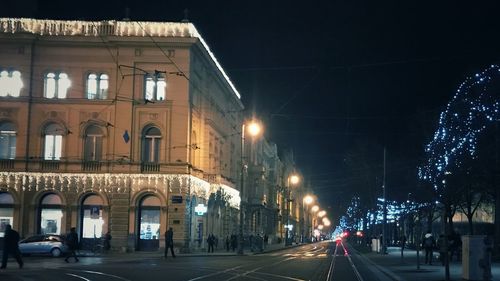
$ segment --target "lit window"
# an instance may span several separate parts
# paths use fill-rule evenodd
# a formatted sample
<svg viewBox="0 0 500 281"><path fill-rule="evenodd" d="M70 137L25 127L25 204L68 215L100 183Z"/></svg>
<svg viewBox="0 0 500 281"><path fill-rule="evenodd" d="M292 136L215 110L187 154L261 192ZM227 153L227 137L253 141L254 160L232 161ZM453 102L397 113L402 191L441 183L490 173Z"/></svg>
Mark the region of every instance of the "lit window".
<svg viewBox="0 0 500 281"><path fill-rule="evenodd" d="M145 78L145 99L151 101L160 101L165 100L166 92L166 81L164 76L160 73L155 73L155 75L146 75Z"/></svg>
<svg viewBox="0 0 500 281"><path fill-rule="evenodd" d="M46 98L56 98L63 99L67 97L67 91L71 85L71 81L66 73L51 73L53 72L45 74L45 89L44 93Z"/></svg>
<svg viewBox="0 0 500 281"><path fill-rule="evenodd" d="M12 96L13 97L18 97L20 96L20 92L23 87L23 83L21 77L21 73L18 71L12 71L2 70L4 71L0 71L0 97Z"/></svg>
<svg viewBox="0 0 500 281"><path fill-rule="evenodd" d="M150 127L144 130L142 156L142 162L151 163L157 163L159 160L159 153L160 147L161 133L159 129L155 127Z"/></svg>
<svg viewBox="0 0 500 281"><path fill-rule="evenodd" d="M15 159L16 153L16 131L13 123L5 122L0 124L0 159Z"/></svg>
<svg viewBox="0 0 500 281"><path fill-rule="evenodd" d="M55 124L51 124L46 127L44 132L45 136L44 137L45 142L44 149L44 160L60 160L62 151L62 138L64 130L60 125Z"/></svg>
<svg viewBox="0 0 500 281"><path fill-rule="evenodd" d="M106 99L107 97L108 90L109 84L109 76L106 74L100 74L92 73L87 76L87 98L90 99Z"/></svg>
<svg viewBox="0 0 500 281"><path fill-rule="evenodd" d="M102 133L100 128L94 125L90 125L86 130L85 134L84 161L97 161L101 160L102 150Z"/></svg>
<svg viewBox="0 0 500 281"><path fill-rule="evenodd" d="M40 203L39 214L40 222L39 226L41 234L61 234L62 222L62 218L63 214L61 206L62 201L58 195L49 193L43 197Z"/></svg>

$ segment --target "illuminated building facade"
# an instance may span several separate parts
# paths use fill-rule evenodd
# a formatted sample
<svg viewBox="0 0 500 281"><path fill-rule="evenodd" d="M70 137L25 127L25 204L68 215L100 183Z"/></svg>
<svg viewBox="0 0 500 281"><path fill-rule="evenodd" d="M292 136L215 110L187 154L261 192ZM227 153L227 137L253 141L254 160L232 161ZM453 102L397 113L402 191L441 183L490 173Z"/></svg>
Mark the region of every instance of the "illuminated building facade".
<svg viewBox="0 0 500 281"><path fill-rule="evenodd" d="M0 23L0 146L0 239L5 224L10 223L23 237L40 233L66 234L72 226L76 227L85 247L91 245L109 230L113 238L112 249L122 251L162 249L165 230L173 226L175 247L188 251L203 246L209 232L222 237L236 232L240 197L237 185L240 171L239 132L233 128L241 128L243 107L239 94L192 23L168 23L113 21L91 22L1 18Z"/></svg>

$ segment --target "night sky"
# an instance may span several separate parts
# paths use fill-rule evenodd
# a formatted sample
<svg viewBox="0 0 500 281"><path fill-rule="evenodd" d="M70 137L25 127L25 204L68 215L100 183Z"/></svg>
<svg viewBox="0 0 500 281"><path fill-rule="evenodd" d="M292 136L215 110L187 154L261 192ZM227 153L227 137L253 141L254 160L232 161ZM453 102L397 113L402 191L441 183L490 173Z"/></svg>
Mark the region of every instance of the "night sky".
<svg viewBox="0 0 500 281"><path fill-rule="evenodd" d="M181 21L184 17L184 9L188 9L188 19L193 22L241 93L246 107L262 118L266 125L266 138L277 143L279 148L293 150L299 168L318 195L323 206L337 213L348 200L348 188L366 173L365 168L353 169L347 158L360 147L366 147L371 156L365 156L368 167L381 173L373 181L373 188L381 188L383 147L387 147L387 180L388 196L399 200L415 189L416 169L421 160L425 144L430 141L437 126L438 117L463 79L499 61L500 55L500 1L363 1L225 1L8 1L2 4L0 16L95 20L125 18L125 7L129 7L131 20L162 21Z"/></svg>

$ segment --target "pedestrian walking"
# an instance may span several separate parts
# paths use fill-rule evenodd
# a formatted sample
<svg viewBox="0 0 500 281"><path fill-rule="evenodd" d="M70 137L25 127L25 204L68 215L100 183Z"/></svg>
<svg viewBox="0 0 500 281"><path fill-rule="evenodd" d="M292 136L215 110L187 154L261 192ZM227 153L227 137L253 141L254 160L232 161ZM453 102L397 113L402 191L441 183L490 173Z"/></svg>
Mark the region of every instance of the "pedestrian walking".
<svg viewBox="0 0 500 281"><path fill-rule="evenodd" d="M439 259L442 265L444 266L445 264L445 260L447 252L445 246L445 236L444 234L440 234L437 240L437 248L439 252Z"/></svg>
<svg viewBox="0 0 500 281"><path fill-rule="evenodd" d="M214 252L215 236L214 238L213 234L210 234L207 239L208 249L208 253L212 252L212 253Z"/></svg>
<svg viewBox="0 0 500 281"><path fill-rule="evenodd" d="M24 263L22 259L18 244L20 236L18 232L12 229L11 224L6 224L5 229L4 241L3 250L2 261L0 269L5 269L7 265L8 257L10 255L14 257L19 265L19 268L23 268Z"/></svg>
<svg viewBox="0 0 500 281"><path fill-rule="evenodd" d="M233 253L236 249L237 245L237 238L235 234L232 234L230 240L231 238L231 246Z"/></svg>
<svg viewBox="0 0 500 281"><path fill-rule="evenodd" d="M172 227L168 227L170 228L165 232L165 250L164 257L167 258L168 252L169 248L170 249L172 257L175 258L176 256L174 250L173 235L173 231Z"/></svg>
<svg viewBox="0 0 500 281"><path fill-rule="evenodd" d="M227 235L225 239L226 249L227 252L231 251L230 250L230 243L231 243L229 235Z"/></svg>
<svg viewBox="0 0 500 281"><path fill-rule="evenodd" d="M436 244L436 242L431 232L432 231L427 231L427 232L424 237L422 243L422 247L424 248L425 252L425 264L427 264L432 265L433 253L433 249L435 248Z"/></svg>
<svg viewBox="0 0 500 281"><path fill-rule="evenodd" d="M65 263L69 263L69 258L72 257L74 258L75 262L78 262L79 260L76 253L79 247L79 238L75 227L71 227L69 235L68 233L65 240L67 247L68 245L69 253L65 259Z"/></svg>
<svg viewBox="0 0 500 281"><path fill-rule="evenodd" d="M111 247L110 242L112 238L112 237L109 231L105 234L104 239L104 249L107 251L109 251Z"/></svg>

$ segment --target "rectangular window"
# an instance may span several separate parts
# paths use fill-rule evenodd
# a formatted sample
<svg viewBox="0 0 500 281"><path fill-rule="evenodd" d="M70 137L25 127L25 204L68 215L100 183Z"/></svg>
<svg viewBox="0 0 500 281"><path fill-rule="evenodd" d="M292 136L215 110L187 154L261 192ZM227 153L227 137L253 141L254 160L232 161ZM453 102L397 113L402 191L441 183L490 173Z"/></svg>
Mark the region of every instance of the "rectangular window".
<svg viewBox="0 0 500 281"><path fill-rule="evenodd" d="M41 212L41 233L44 234L61 234L61 219L63 215L62 210L58 209L42 209Z"/></svg>
<svg viewBox="0 0 500 281"><path fill-rule="evenodd" d="M15 159L16 153L16 137L15 132L7 132L3 131L5 132L0 133L0 159Z"/></svg>
<svg viewBox="0 0 500 281"><path fill-rule="evenodd" d="M62 136L60 135L46 135L45 138L45 142L44 159L47 160L60 160L61 156L62 148Z"/></svg>
<svg viewBox="0 0 500 281"><path fill-rule="evenodd" d="M147 210L143 209L141 212L140 236L140 239L147 240L152 240L159 239L160 235L160 210Z"/></svg>
<svg viewBox="0 0 500 281"><path fill-rule="evenodd" d="M83 222L83 230L82 237L85 238L101 238L103 229L104 221L102 218L102 212L99 212L99 216L97 217L92 215L91 213L91 209L85 209L84 211Z"/></svg>
<svg viewBox="0 0 500 281"><path fill-rule="evenodd" d="M102 150L102 136L97 135L88 135L85 139L85 146L84 150L85 152L84 159L87 161L97 161L101 160Z"/></svg>

